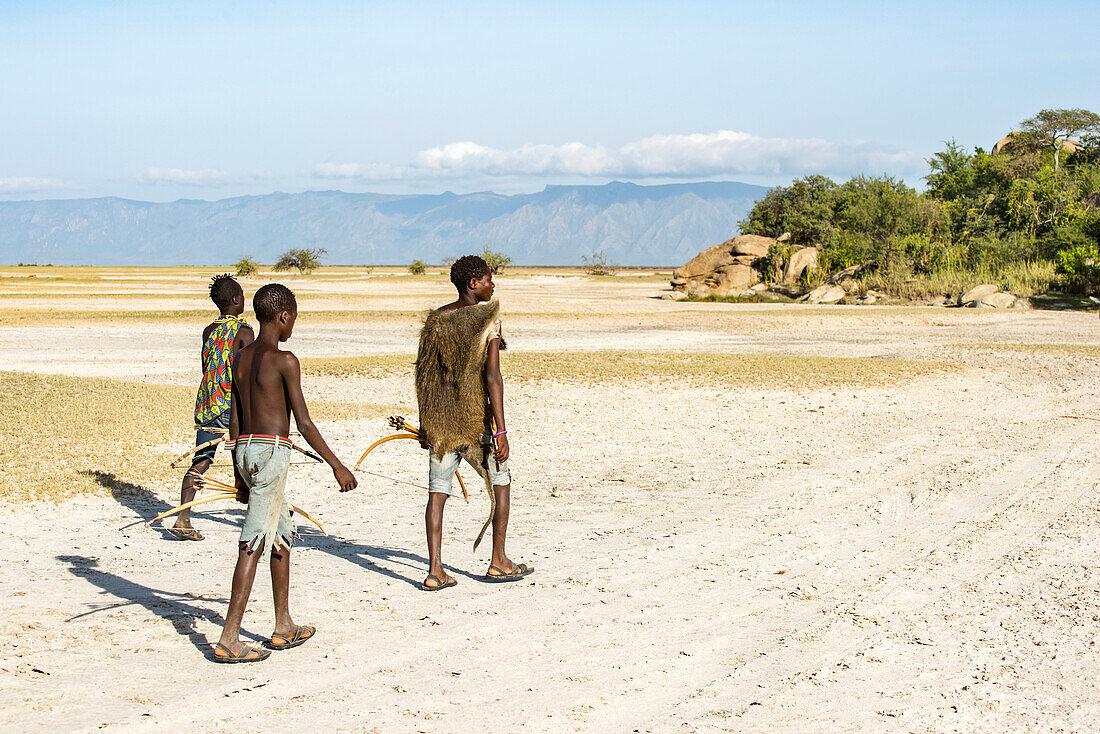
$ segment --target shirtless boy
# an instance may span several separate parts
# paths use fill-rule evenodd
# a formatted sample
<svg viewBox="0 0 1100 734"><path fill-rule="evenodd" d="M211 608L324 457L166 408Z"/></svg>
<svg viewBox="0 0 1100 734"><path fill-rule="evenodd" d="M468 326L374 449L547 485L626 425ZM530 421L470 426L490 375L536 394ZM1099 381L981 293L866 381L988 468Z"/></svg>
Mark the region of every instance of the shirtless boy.
<svg viewBox="0 0 1100 734"><path fill-rule="evenodd" d="M288 608L290 553L294 530L284 492L292 449L289 434L291 413L303 438L329 464L342 493L356 488L357 479L334 455L309 417L301 387L299 361L292 352L280 350L278 345L290 338L298 315L294 293L280 284L267 284L258 290L252 303L261 329L253 344L241 350L234 362L229 434L232 441L238 497L248 503L232 585L231 599L222 633L213 653L219 663L255 662L268 658L270 651L294 648L315 636L315 627L295 625ZM275 612L275 627L266 650L239 642L239 631L259 560L266 548L271 549L270 566Z"/></svg>
<svg viewBox="0 0 1100 734"><path fill-rule="evenodd" d="M202 447L195 452L190 469L184 475L181 490L181 505L192 501L196 495L195 483L210 467L218 445L203 446L224 436L229 426L231 394L231 367L233 356L254 340L254 331L241 316L245 305L243 289L229 274L222 274L213 278L209 290L210 298L220 310L220 316L203 330L200 354L203 376L198 390L195 409L196 447ZM179 514L173 527L166 530L170 535L183 540L201 541L205 537L191 525L190 509L184 509Z"/></svg>
<svg viewBox="0 0 1100 734"><path fill-rule="evenodd" d="M477 256L463 256L452 265L450 277L458 292L458 298L429 314L422 336L417 365L417 384L421 424L425 434L425 447L430 448L428 500L425 515L429 563L428 575L422 584L423 590L434 591L456 585L457 581L445 572L441 559L442 524L444 507L448 497L454 494L453 478L462 459L466 459L484 477L487 473L495 498L495 510L491 518L493 532L492 555L484 580L492 582L516 581L533 572L533 567L512 562L505 554L505 541L509 517L511 476L508 461L510 451L504 414L503 387L499 358L502 342L500 320L495 320L496 302L490 303L495 287L490 269L484 260ZM477 350L483 360L481 379L466 384L477 390L476 399L459 397L458 406L450 404L455 391L451 389L434 389L431 385L444 385L447 378L430 379L438 353L431 341L440 338L450 339L461 348ZM469 334L462 334L462 327L449 327L446 323L457 321L446 314L473 307L485 315L471 317L467 323ZM457 422L469 424L471 428L457 429L440 423L439 415L452 414L463 410L466 415ZM470 443L487 446L480 466L471 461ZM442 455L433 448L438 441L444 441ZM463 432L472 433L467 441L454 437ZM477 358L460 362L478 365Z"/></svg>

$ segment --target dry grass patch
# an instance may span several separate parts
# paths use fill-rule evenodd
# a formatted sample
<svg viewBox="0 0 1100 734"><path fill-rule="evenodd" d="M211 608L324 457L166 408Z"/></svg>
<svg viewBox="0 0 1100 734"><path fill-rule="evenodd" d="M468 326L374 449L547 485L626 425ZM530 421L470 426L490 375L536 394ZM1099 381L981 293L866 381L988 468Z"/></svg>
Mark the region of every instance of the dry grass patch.
<svg viewBox="0 0 1100 734"><path fill-rule="evenodd" d="M203 309L126 310L118 309L56 309L28 308L0 310L0 327L64 326L77 324L150 323L162 323L206 325L217 317L217 312L209 308ZM412 311L358 310L303 310L298 323L385 323L402 322L413 324L421 313ZM246 313L245 317L255 326L257 321L252 313Z"/></svg>
<svg viewBox="0 0 1100 734"><path fill-rule="evenodd" d="M599 351L595 352L505 352L502 356L502 369L507 379L561 381L642 381L650 379L698 380L711 383L803 387L874 385L905 380L958 368L941 362L762 354L741 354L623 351ZM306 359L301 362L307 374L342 377L411 375L415 359L414 354Z"/></svg>
<svg viewBox="0 0 1100 734"><path fill-rule="evenodd" d="M974 343L970 344L959 344L960 347L976 349L986 349L1037 354L1066 354L1086 356L1100 356L1100 345L1061 344L1047 343L1034 344L1018 343Z"/></svg>
<svg viewBox="0 0 1100 734"><path fill-rule="evenodd" d="M4 461L0 463L0 501L59 500L84 492L120 491L123 487L176 488L183 472L169 468L167 464L195 440L190 424L196 391L192 387L145 384L98 378L84 378L0 371L0 390L13 398L0 414L0 445L4 445ZM309 408L317 422L379 417L392 413L392 406L312 401Z"/></svg>

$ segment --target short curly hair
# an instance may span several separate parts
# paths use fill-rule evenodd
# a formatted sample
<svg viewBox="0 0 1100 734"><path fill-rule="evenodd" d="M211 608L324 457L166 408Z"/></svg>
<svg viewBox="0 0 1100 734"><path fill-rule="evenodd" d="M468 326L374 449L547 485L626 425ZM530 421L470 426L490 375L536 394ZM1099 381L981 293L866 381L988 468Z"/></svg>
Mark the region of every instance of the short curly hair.
<svg viewBox="0 0 1100 734"><path fill-rule="evenodd" d="M269 283L258 289L253 299L253 308L258 320L262 323L272 321L282 312L297 313L297 307L295 295L290 289L283 285L275 283Z"/></svg>
<svg viewBox="0 0 1100 734"><path fill-rule="evenodd" d="M231 305L234 296L240 287L236 280L229 273L223 273L212 278L209 288L209 294L211 299L219 309L224 309Z"/></svg>
<svg viewBox="0 0 1100 734"><path fill-rule="evenodd" d="M470 280L478 279L491 272L490 267L482 257L475 255L466 255L455 261L450 270L450 280L454 284L460 295L467 290Z"/></svg>

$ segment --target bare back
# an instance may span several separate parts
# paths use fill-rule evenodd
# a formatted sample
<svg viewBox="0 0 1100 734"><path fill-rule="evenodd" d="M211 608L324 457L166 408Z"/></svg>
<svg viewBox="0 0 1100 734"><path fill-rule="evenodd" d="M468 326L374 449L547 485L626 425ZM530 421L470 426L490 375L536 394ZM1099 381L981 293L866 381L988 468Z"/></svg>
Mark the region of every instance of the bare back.
<svg viewBox="0 0 1100 734"><path fill-rule="evenodd" d="M287 393L287 370L291 367L297 377L297 360L292 353L280 350L257 340L239 352L235 361L233 373L234 398L238 405L239 433L244 434L260 434L289 437L289 429L291 405Z"/></svg>

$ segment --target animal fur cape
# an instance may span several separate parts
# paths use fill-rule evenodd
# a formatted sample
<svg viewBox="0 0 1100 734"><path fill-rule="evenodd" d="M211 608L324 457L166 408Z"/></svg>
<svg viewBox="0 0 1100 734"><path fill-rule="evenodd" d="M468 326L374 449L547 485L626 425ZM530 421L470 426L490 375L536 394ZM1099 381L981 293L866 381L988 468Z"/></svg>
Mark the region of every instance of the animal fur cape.
<svg viewBox="0 0 1100 734"><path fill-rule="evenodd" d="M415 381L419 410L420 427L438 459L454 450L482 476L490 501L490 514L474 543L475 551L495 515L496 503L489 473L486 468L486 448L481 442L483 433L491 426L491 415L484 377L484 368L487 350L486 334L499 314L499 302L492 301L449 311L428 311L421 331L415 371Z"/></svg>

